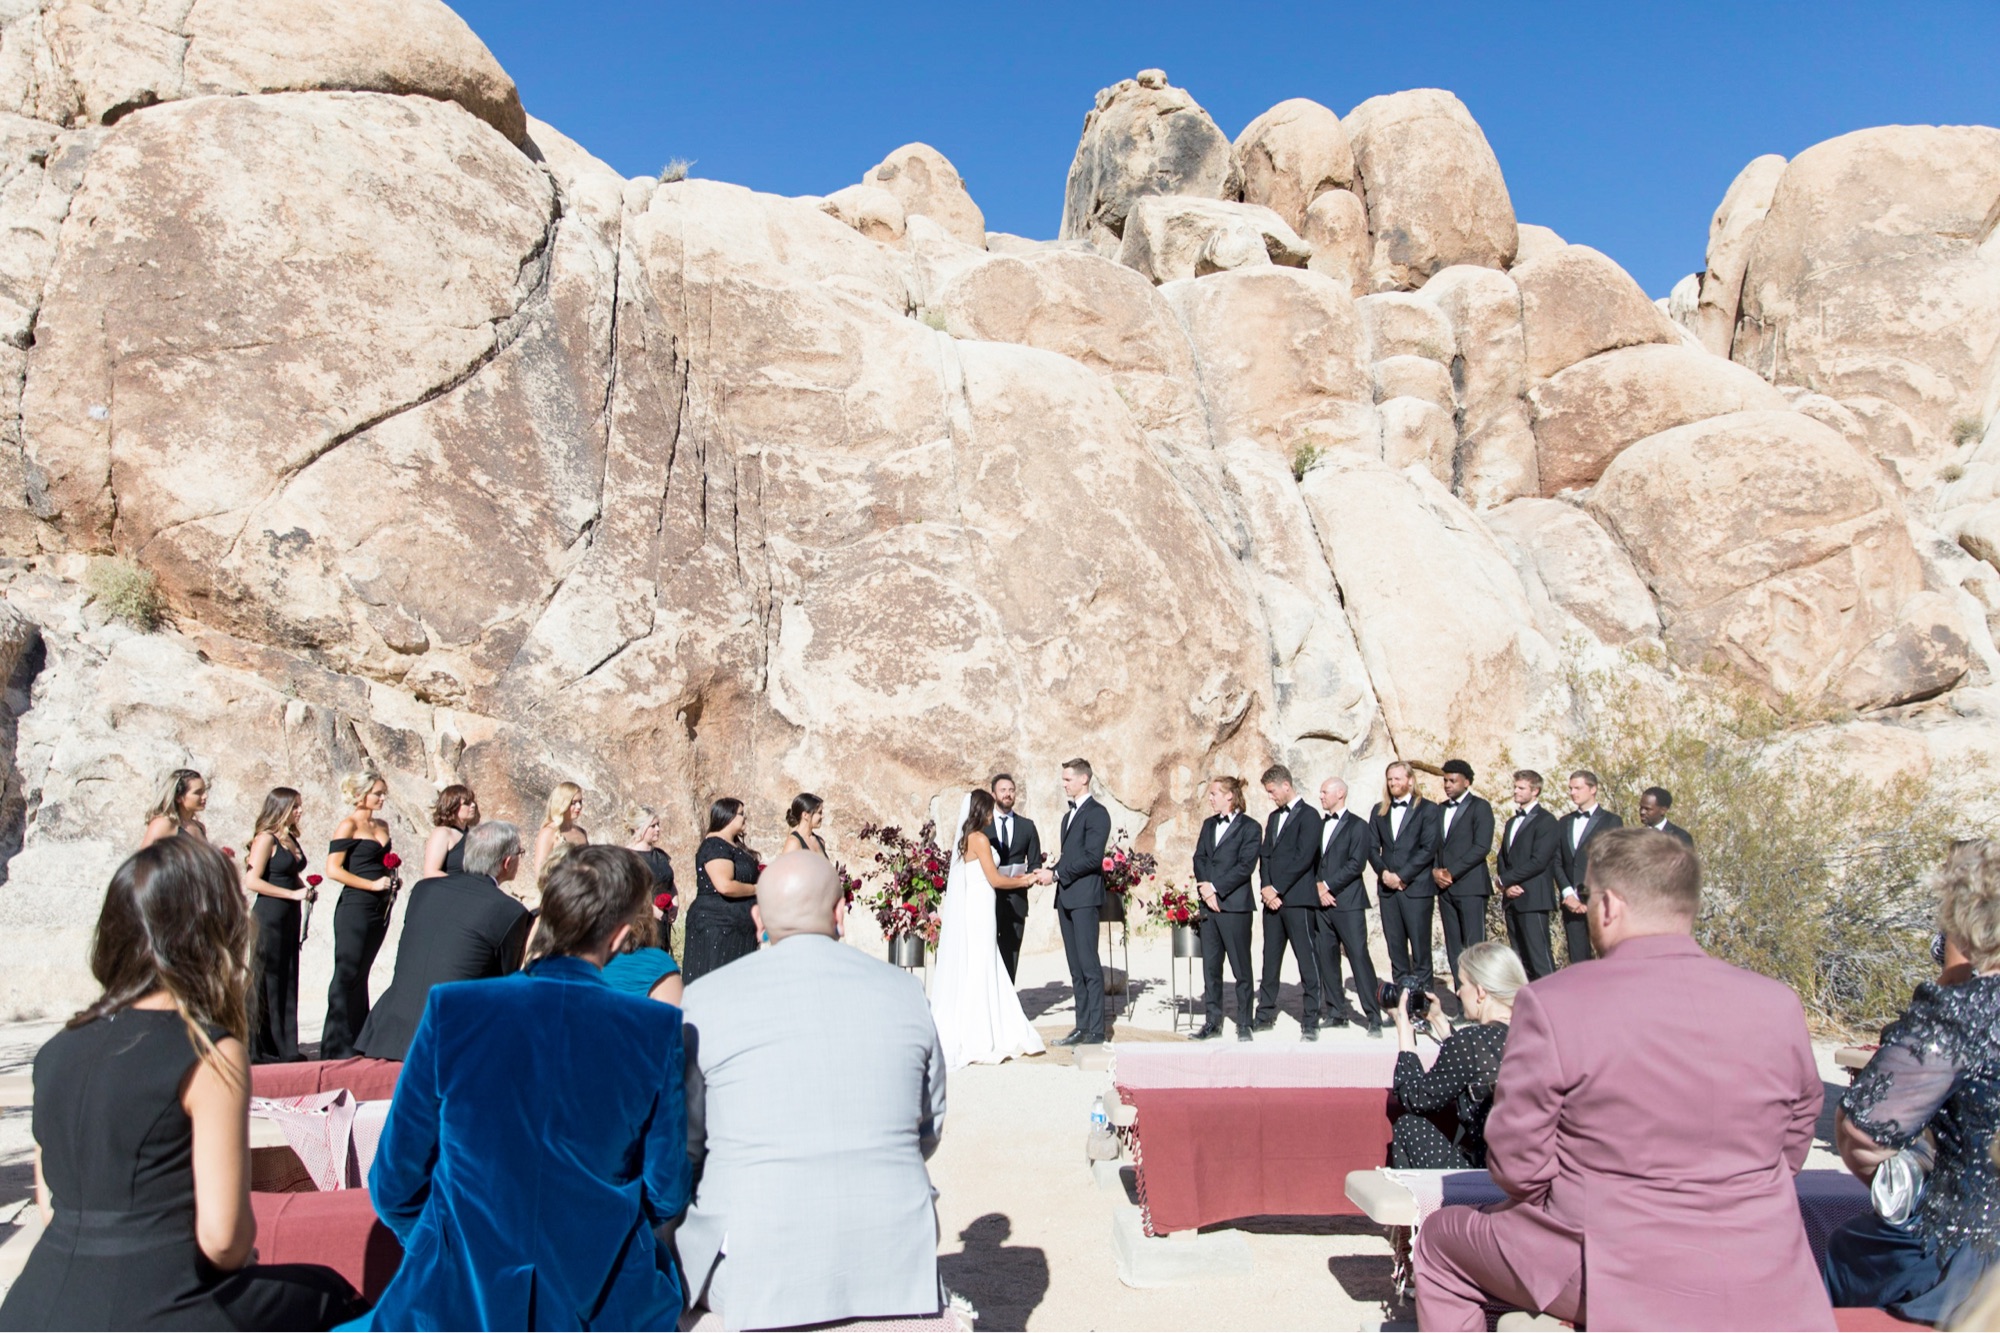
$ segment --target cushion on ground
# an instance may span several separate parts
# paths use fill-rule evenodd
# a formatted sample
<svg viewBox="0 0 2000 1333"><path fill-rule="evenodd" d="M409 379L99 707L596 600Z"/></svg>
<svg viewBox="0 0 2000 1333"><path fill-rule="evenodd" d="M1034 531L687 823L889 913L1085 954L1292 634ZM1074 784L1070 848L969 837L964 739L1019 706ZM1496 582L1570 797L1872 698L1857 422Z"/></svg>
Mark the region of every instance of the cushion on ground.
<svg viewBox="0 0 2000 1333"><path fill-rule="evenodd" d="M394 1234L378 1220L366 1189L338 1191L272 1194L253 1191L251 1199L257 1226L256 1248L260 1262L269 1264L308 1263L323 1265L341 1274L370 1301L379 1298L400 1265L402 1252Z"/></svg>
<svg viewBox="0 0 2000 1333"><path fill-rule="evenodd" d="M252 1069L252 1096L274 1098L308 1095L345 1088L352 1092L357 1102L391 1098L401 1066L400 1062L354 1057L341 1060L255 1065Z"/></svg>

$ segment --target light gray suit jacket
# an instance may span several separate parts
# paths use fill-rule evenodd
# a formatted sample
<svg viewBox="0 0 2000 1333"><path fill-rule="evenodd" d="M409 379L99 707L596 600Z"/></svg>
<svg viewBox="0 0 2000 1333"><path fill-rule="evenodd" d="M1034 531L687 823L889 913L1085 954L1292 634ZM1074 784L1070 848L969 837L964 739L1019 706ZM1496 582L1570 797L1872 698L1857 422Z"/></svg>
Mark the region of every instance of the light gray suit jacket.
<svg viewBox="0 0 2000 1333"><path fill-rule="evenodd" d="M703 976L685 992L688 1124L696 1181L690 1207L673 1236L691 1305L704 1302L730 1329L786 1327L868 1317L927 1314L940 1310L935 1196L925 1163L937 1144L945 1111L946 1067L922 984L893 966L824 936L795 936Z"/></svg>

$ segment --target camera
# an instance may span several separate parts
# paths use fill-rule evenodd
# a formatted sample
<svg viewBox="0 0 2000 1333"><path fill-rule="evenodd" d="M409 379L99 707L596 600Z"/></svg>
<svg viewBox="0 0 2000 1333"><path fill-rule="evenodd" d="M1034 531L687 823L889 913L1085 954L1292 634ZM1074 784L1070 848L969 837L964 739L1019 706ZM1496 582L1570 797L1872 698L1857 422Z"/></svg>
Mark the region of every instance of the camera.
<svg viewBox="0 0 2000 1333"><path fill-rule="evenodd" d="M1408 1012L1411 1020L1420 1020L1428 1014L1431 1002L1430 997L1422 987L1421 978L1412 975L1378 983L1377 1003L1385 1013L1393 1013L1398 1007L1404 992L1410 995Z"/></svg>

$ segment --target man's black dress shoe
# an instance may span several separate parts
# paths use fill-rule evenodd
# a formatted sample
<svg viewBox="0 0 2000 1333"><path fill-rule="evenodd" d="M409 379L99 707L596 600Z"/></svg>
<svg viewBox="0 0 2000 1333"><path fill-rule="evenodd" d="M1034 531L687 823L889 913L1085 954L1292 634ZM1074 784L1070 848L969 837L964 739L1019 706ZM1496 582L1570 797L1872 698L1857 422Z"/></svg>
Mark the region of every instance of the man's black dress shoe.
<svg viewBox="0 0 2000 1333"><path fill-rule="evenodd" d="M1383 1024L1378 1020L1370 1023L1367 1029L1367 1035L1372 1038L1380 1039L1384 1034Z"/></svg>
<svg viewBox="0 0 2000 1333"><path fill-rule="evenodd" d="M1255 1029L1259 1031L1266 1031L1274 1029L1276 1021L1275 1015L1272 1016L1260 1018L1255 1021Z"/></svg>
<svg viewBox="0 0 2000 1333"><path fill-rule="evenodd" d="M1300 1036L1302 1041L1311 1042L1316 1042L1319 1037L1318 1028L1302 1028Z"/></svg>
<svg viewBox="0 0 2000 1333"><path fill-rule="evenodd" d="M1242 1042L1248 1042L1254 1039L1252 1030L1247 1027L1239 1026L1237 1032L1238 1040Z"/></svg>
<svg viewBox="0 0 2000 1333"><path fill-rule="evenodd" d="M1206 1026L1192 1035L1192 1040L1203 1041L1220 1037L1222 1030L1220 1026Z"/></svg>
<svg viewBox="0 0 2000 1333"><path fill-rule="evenodd" d="M1082 1040L1080 1032L1073 1029L1066 1035L1053 1041L1050 1045L1058 1047L1066 1047L1078 1045Z"/></svg>

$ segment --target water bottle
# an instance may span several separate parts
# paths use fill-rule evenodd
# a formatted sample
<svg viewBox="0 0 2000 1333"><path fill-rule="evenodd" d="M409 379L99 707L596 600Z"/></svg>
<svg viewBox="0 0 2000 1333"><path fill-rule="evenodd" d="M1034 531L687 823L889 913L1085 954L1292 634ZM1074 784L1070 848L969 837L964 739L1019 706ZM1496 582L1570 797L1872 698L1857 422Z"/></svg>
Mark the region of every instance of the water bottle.
<svg viewBox="0 0 2000 1333"><path fill-rule="evenodd" d="M1094 1099L1090 1120L1092 1134L1100 1133L1108 1128L1108 1115L1103 1096L1099 1095Z"/></svg>
<svg viewBox="0 0 2000 1333"><path fill-rule="evenodd" d="M1090 1129L1086 1144L1086 1158L1092 1162L1116 1161L1121 1153L1120 1145L1110 1126L1103 1096L1099 1095L1094 1101L1090 1119Z"/></svg>

